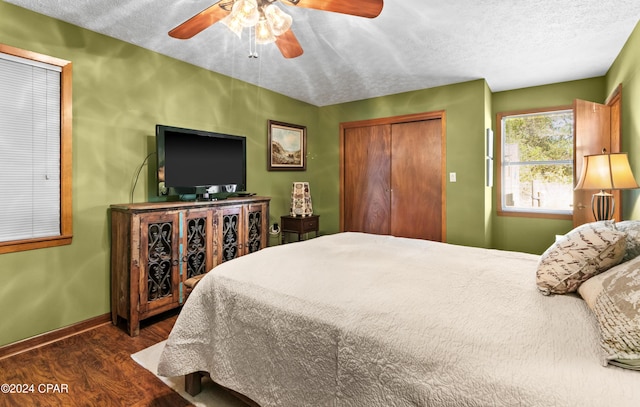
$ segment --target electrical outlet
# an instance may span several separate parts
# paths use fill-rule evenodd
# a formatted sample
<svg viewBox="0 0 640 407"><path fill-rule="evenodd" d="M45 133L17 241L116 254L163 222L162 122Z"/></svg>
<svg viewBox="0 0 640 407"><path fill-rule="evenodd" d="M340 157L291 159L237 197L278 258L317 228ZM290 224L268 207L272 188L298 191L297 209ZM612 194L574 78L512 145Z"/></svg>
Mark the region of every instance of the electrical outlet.
<svg viewBox="0 0 640 407"><path fill-rule="evenodd" d="M457 181L457 177L455 172L451 172L449 175L450 181L451 182L453 183Z"/></svg>

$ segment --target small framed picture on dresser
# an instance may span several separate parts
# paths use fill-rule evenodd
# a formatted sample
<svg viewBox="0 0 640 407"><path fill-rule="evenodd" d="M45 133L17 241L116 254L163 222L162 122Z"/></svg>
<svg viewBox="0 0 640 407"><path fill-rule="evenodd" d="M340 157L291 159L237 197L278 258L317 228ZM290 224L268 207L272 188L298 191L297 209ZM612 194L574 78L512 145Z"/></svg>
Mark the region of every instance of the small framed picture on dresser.
<svg viewBox="0 0 640 407"><path fill-rule="evenodd" d="M278 170L301 171L306 170L306 126L292 124L269 120L268 123L268 171Z"/></svg>

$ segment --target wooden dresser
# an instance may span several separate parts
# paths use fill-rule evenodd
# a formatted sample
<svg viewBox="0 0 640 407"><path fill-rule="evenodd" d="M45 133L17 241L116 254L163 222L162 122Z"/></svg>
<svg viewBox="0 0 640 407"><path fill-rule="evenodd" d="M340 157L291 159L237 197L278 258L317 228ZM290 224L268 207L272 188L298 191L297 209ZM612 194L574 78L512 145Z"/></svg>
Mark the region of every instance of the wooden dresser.
<svg viewBox="0 0 640 407"><path fill-rule="evenodd" d="M141 320L182 305L186 299L184 283L187 279L203 274L222 262L262 249L268 245L269 197L232 198L218 201L188 202L166 202L111 205L111 299L112 321L117 325L119 318L127 319L127 333L133 336L138 335Z"/></svg>

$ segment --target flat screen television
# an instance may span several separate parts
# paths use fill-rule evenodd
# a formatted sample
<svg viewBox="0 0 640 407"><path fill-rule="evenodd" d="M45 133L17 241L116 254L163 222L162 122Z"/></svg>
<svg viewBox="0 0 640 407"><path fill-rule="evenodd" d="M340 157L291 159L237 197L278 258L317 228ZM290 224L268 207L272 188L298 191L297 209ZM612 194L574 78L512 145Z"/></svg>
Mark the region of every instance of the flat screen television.
<svg viewBox="0 0 640 407"><path fill-rule="evenodd" d="M163 125L156 125L156 145L158 164L157 172L158 184L158 196L172 196L195 195L199 197L214 197L246 190L246 137L240 136L167 126Z"/></svg>

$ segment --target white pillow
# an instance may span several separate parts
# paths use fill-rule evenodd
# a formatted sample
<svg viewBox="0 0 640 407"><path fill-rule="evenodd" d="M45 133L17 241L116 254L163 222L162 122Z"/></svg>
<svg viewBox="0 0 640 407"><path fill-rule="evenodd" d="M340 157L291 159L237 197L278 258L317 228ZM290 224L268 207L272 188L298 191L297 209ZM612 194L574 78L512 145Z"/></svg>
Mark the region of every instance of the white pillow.
<svg viewBox="0 0 640 407"><path fill-rule="evenodd" d="M625 254L626 244L626 234L616 230L612 222L595 222L579 226L558 240L541 255L536 274L536 280L539 290L544 294L563 294L573 292L586 280L620 263Z"/></svg>

